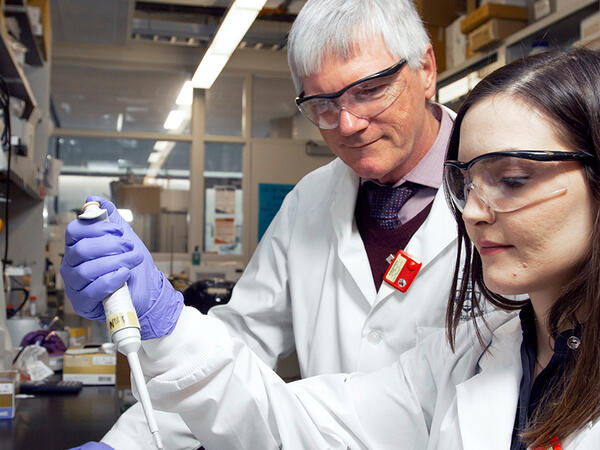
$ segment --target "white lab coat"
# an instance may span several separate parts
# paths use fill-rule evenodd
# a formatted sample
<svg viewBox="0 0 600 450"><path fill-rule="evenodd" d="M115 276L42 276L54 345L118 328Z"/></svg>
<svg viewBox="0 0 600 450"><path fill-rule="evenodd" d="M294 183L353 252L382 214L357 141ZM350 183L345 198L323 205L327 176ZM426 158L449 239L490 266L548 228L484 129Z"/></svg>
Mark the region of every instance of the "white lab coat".
<svg viewBox="0 0 600 450"><path fill-rule="evenodd" d="M235 288L229 304L213 308L209 314L220 319L231 335L240 337L268 366L275 367L278 358L296 349L302 376L307 377L326 373L349 372L368 372L390 365L405 351L414 346L417 333L428 333L443 326L456 255L456 224L446 204L443 189L439 189L427 219L411 239L405 250L424 264L408 292L403 294L385 283L376 291L364 245L354 222L354 211L360 178L340 160L336 160L304 177L286 198ZM128 410L102 440L118 450L140 448L152 440L146 429L140 405ZM185 435L185 427L178 418L160 414L159 426L164 429L168 448L196 448L198 442Z"/></svg>
<svg viewBox="0 0 600 450"><path fill-rule="evenodd" d="M288 450L351 449L442 449L454 450L509 449L522 374L520 358L521 328L519 316L498 311L490 313L487 319L493 334L481 326L483 347L479 342L469 322L461 324L457 334L455 354L450 349L443 330L418 340L416 347L403 354L393 366L368 374L340 374L324 375L286 384L237 338L231 338L222 323L191 308L185 308L172 335L144 342L141 360L144 373L151 379L148 384L153 404L160 409L177 412L208 449L284 449ZM575 435L561 438L563 450L600 448L600 424L590 423Z"/></svg>

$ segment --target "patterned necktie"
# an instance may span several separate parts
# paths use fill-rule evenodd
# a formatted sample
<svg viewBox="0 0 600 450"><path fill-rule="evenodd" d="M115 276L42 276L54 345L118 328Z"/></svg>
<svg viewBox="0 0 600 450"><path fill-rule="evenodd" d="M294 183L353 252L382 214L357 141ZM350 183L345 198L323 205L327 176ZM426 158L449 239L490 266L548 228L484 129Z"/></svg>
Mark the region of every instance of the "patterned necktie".
<svg viewBox="0 0 600 450"><path fill-rule="evenodd" d="M401 224L398 215L401 208L418 190L418 185L410 182L406 182L397 187L381 186L371 182L366 182L365 186L367 190L367 196L369 207L371 217L382 227L387 230L392 230L398 228Z"/></svg>

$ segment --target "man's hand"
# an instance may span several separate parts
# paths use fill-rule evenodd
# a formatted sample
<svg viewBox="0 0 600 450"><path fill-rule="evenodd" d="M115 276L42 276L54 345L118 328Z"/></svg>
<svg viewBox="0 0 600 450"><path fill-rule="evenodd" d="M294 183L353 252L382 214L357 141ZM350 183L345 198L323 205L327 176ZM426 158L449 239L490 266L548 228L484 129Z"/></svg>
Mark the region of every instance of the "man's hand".
<svg viewBox="0 0 600 450"><path fill-rule="evenodd" d="M142 339L158 338L170 333L175 326L183 305L182 295L173 288L162 272L157 269L148 250L126 221L120 215L112 203L99 197L91 196L86 201L98 201L102 209L106 209L109 217L109 222L76 219L67 226L65 238L65 251L60 271L65 283L65 291L78 315L94 320L105 320L102 302L126 281L140 322Z"/></svg>

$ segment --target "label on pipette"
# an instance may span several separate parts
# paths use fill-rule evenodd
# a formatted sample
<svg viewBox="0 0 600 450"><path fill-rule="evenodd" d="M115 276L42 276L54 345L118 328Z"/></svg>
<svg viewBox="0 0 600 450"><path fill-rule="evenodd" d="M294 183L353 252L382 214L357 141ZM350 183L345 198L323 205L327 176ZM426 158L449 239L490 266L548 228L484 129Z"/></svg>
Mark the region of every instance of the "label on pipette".
<svg viewBox="0 0 600 450"><path fill-rule="evenodd" d="M120 312L111 316L107 317L106 321L109 331L112 335L113 332L123 328L132 327L140 328L140 325L137 316L134 312L126 312L124 313Z"/></svg>

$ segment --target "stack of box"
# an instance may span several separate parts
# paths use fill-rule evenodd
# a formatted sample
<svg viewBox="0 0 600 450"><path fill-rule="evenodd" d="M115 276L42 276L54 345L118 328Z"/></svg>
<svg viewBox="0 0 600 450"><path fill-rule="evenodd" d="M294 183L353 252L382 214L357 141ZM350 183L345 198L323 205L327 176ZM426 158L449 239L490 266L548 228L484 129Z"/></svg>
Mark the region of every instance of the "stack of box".
<svg viewBox="0 0 600 450"><path fill-rule="evenodd" d="M458 66L466 60L466 52L467 40L465 34L462 33L460 26L461 22L466 16L462 15L448 26L445 30L446 60L446 64L447 68L453 68Z"/></svg>
<svg viewBox="0 0 600 450"><path fill-rule="evenodd" d="M527 25L528 12L527 8L513 5L493 3L486 3L467 15L461 22L461 32L467 35L467 57L471 56L472 52L486 51L505 38L523 28Z"/></svg>
<svg viewBox="0 0 600 450"><path fill-rule="evenodd" d="M64 355L63 374L63 380L68 381L76 381L81 382L85 385L114 385L116 380L116 355L102 352L99 348L79 348L81 349L68 348Z"/></svg>
<svg viewBox="0 0 600 450"><path fill-rule="evenodd" d="M466 0L449 0L442 2L435 0L414 0L415 6L421 17L430 38L436 59L438 73L443 72L448 66L446 61L447 57L446 34L445 27L452 23L458 17L466 11Z"/></svg>
<svg viewBox="0 0 600 450"><path fill-rule="evenodd" d="M14 369L9 371L0 371L0 419L13 419L15 415L15 397L18 380L18 372Z"/></svg>

